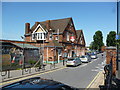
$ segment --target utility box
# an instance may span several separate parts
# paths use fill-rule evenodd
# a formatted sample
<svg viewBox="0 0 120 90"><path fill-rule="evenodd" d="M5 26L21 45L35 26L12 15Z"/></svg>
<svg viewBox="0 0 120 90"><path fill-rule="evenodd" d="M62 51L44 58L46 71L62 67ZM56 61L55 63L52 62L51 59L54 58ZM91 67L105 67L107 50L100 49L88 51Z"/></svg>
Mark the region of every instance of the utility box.
<svg viewBox="0 0 120 90"><path fill-rule="evenodd" d="M116 53L117 48L115 47L111 47L113 46L109 47L106 47L106 64L110 64L111 59L112 61L113 66L112 64L113 71L113 75L116 75L116 59L117 51Z"/></svg>

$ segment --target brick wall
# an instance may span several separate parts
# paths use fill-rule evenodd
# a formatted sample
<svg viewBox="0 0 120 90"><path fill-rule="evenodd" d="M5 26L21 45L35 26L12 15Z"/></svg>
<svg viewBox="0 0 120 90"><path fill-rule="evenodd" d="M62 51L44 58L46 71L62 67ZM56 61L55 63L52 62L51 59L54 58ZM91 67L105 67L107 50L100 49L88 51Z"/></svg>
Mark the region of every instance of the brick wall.
<svg viewBox="0 0 120 90"><path fill-rule="evenodd" d="M112 60L113 66L112 65L113 69L113 73L115 76L116 72L116 56L117 52L116 54L116 48L114 47L107 47L106 50L106 64L110 64L111 59Z"/></svg>

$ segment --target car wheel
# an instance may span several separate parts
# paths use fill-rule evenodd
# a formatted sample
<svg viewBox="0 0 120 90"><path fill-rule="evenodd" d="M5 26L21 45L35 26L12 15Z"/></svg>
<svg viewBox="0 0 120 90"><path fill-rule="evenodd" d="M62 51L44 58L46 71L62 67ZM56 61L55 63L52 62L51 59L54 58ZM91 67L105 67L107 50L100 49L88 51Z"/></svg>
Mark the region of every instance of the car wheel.
<svg viewBox="0 0 120 90"><path fill-rule="evenodd" d="M76 65L75 63L74 67L78 66Z"/></svg>

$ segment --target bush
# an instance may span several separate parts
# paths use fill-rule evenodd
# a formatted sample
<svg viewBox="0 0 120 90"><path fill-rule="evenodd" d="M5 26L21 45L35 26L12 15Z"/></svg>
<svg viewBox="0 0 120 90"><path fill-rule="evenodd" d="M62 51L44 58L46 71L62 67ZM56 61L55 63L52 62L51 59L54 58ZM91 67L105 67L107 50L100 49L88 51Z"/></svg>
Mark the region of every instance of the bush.
<svg viewBox="0 0 120 90"><path fill-rule="evenodd" d="M28 63L32 65L36 63L36 61L34 60L29 60Z"/></svg>

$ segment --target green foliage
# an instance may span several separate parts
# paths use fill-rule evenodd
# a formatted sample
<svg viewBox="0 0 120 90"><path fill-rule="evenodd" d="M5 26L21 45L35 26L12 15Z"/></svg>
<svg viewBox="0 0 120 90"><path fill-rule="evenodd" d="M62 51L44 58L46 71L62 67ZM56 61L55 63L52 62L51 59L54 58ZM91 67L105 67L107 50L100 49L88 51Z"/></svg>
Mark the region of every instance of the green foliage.
<svg viewBox="0 0 120 90"><path fill-rule="evenodd" d="M103 36L101 31L97 30L99 31L96 31L93 37L93 41L94 40L91 44L91 48L95 50L99 50L100 51L102 46L104 46L103 40Z"/></svg>
<svg viewBox="0 0 120 90"><path fill-rule="evenodd" d="M94 42L91 42L89 47L92 51L94 48Z"/></svg>
<svg viewBox="0 0 120 90"><path fill-rule="evenodd" d="M28 63L32 65L36 63L36 61L34 60L29 60Z"/></svg>
<svg viewBox="0 0 120 90"><path fill-rule="evenodd" d="M116 43L116 45L118 45L120 49L120 40L117 40Z"/></svg>
<svg viewBox="0 0 120 90"><path fill-rule="evenodd" d="M116 41L115 36L116 38L116 32L114 31L110 31L108 35L107 36L106 42L107 46L116 46Z"/></svg>
<svg viewBox="0 0 120 90"><path fill-rule="evenodd" d="M11 67L17 66L19 64L15 63L11 63Z"/></svg>

